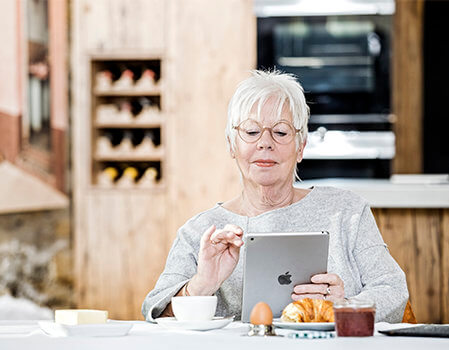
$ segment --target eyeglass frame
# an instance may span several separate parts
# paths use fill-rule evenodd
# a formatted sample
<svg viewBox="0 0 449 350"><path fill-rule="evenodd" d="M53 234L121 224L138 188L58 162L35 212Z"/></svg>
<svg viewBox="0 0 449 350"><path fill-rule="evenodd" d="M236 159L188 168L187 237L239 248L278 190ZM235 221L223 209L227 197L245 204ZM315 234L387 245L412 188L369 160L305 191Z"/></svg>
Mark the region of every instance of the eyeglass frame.
<svg viewBox="0 0 449 350"><path fill-rule="evenodd" d="M258 142L261 138L265 130L268 130L272 139L278 144L283 144L275 140L273 133L273 129L277 124L282 123L288 124L295 132L295 135L292 139L293 142L294 138L302 129L303 128L297 129L295 128L293 124L286 120L281 119L275 123L270 127L263 127L257 120L250 118L249 118L242 121L236 126L232 126L232 130L233 129L237 130L237 133L241 140L245 142L246 143L253 143ZM249 142L243 139L243 138L240 134L240 127L243 123L247 121L247 120L251 120L258 124L258 125L262 127L261 130L259 137L255 140L251 142Z"/></svg>

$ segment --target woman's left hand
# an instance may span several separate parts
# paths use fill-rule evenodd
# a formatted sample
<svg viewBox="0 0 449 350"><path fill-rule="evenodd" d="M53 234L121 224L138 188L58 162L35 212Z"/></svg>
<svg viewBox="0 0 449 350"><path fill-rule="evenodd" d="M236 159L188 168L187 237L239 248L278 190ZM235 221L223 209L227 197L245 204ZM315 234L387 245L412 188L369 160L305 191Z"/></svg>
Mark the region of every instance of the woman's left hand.
<svg viewBox="0 0 449 350"><path fill-rule="evenodd" d="M294 288L292 296L291 296L294 301L299 300L304 298L321 299L325 299L333 302L339 300L344 299L344 284L340 277L336 274L320 274L314 275L311 279L312 284L306 284L296 285Z"/></svg>

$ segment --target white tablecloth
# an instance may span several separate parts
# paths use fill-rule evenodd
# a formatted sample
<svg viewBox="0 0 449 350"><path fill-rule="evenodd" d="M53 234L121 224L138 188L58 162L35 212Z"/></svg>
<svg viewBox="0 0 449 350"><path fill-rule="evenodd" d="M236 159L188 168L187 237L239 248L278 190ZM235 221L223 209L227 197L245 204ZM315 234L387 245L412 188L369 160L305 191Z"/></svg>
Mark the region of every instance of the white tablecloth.
<svg viewBox="0 0 449 350"><path fill-rule="evenodd" d="M164 329L157 325L139 321L128 321L134 324L128 336L118 337L52 337L43 333L36 322L28 321L0 321L0 350L15 349L31 349L35 350L62 349L86 350L95 349L123 349L127 350L150 349L174 349L179 350L190 349L225 350L243 349L247 350L282 349L321 349L325 350L336 349L358 349L362 350L405 349L409 350L418 349L449 349L449 338L388 337L376 332L375 337L357 338L308 339L294 339L286 337L249 337L245 336L248 326L239 322L234 322L223 329L204 332L173 330ZM405 325L376 324L376 330L396 328L405 326ZM288 334L290 330L279 330L283 334Z"/></svg>

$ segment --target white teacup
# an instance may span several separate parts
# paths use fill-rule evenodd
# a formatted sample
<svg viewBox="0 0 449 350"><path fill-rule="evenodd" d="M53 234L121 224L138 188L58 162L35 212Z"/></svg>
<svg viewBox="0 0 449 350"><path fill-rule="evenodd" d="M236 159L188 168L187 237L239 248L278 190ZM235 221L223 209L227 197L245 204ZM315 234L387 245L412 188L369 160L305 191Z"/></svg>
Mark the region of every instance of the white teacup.
<svg viewBox="0 0 449 350"><path fill-rule="evenodd" d="M175 316L178 321L205 321L210 320L214 317L216 309L217 303L217 296L178 296L176 297L172 297L171 302L173 312Z"/></svg>

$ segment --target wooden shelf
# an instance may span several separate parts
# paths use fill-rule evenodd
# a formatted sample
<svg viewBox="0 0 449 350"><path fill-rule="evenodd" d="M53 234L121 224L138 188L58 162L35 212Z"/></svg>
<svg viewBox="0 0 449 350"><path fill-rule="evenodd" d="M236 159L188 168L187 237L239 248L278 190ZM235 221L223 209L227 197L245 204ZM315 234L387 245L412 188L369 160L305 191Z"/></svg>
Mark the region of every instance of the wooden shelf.
<svg viewBox="0 0 449 350"><path fill-rule="evenodd" d="M131 154L127 155L112 155L108 156L104 155L95 155L94 158L96 161L113 162L147 162L162 161L163 155L162 151L161 153L152 155L135 155Z"/></svg>
<svg viewBox="0 0 449 350"><path fill-rule="evenodd" d="M125 53L122 51L117 50L115 51L109 51L105 53L95 52L91 52L90 56L93 61L127 61L159 61L165 57L163 51L155 51L150 54L146 53L142 53L141 51L135 51L133 52L129 50Z"/></svg>
<svg viewBox="0 0 449 350"><path fill-rule="evenodd" d="M112 90L108 91L102 91L94 90L94 94L95 96L104 97L109 97L107 96L116 97L131 97L152 96L156 96L161 95L161 88L159 87L155 87L154 89L148 90L130 90L116 91Z"/></svg>
<svg viewBox="0 0 449 350"><path fill-rule="evenodd" d="M125 187L113 186L107 187L109 186L93 185L91 187L92 189L98 191L106 191L110 193L112 191L118 191L116 192L125 191L142 191L140 190L149 191L158 191L165 190L166 186L164 182L157 182L157 183L151 186L139 186L137 183L135 186L131 187Z"/></svg>
<svg viewBox="0 0 449 350"><path fill-rule="evenodd" d="M96 123L93 125L97 128L114 128L133 129L137 129L144 128L142 129L149 128L159 128L162 126L163 122L161 120L160 122L146 123L138 124L140 123Z"/></svg>

